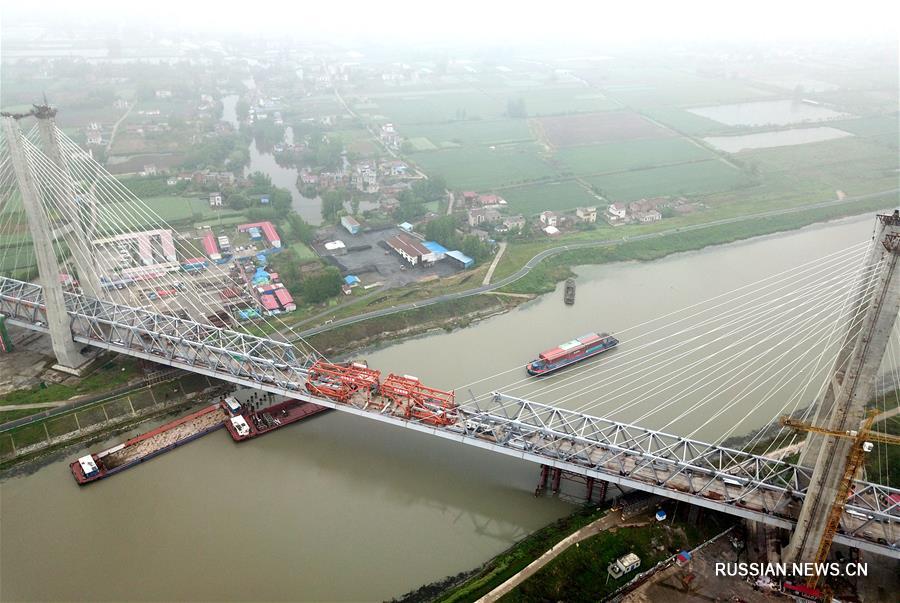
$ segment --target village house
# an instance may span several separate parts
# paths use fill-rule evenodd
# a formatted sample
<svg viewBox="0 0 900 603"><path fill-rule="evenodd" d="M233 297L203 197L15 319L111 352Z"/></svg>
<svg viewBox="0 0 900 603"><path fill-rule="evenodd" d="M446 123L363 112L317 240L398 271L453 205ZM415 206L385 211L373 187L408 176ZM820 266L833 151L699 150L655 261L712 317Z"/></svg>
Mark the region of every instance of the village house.
<svg viewBox="0 0 900 603"><path fill-rule="evenodd" d="M167 185L170 186L175 186L178 182L178 178L174 176L169 176L166 181Z"/></svg>
<svg viewBox="0 0 900 603"><path fill-rule="evenodd" d="M660 212L654 209L650 210L633 214L634 219L641 223L650 223L658 221L662 219L662 216Z"/></svg>
<svg viewBox="0 0 900 603"><path fill-rule="evenodd" d="M351 176L351 186L354 186L358 190L365 193L376 193L379 189L377 170L374 165L366 163L360 163L355 166L355 169Z"/></svg>
<svg viewBox="0 0 900 603"><path fill-rule="evenodd" d="M316 185L319 179L317 175L307 170L300 171L300 180L303 185Z"/></svg>
<svg viewBox="0 0 900 603"><path fill-rule="evenodd" d="M388 161L382 162L380 166L381 170L387 175L398 177L402 177L408 174L409 167L404 161L397 160Z"/></svg>
<svg viewBox="0 0 900 603"><path fill-rule="evenodd" d="M478 204L484 207L496 207L508 204L503 198L497 195L493 194L483 194L478 196L477 200Z"/></svg>
<svg viewBox="0 0 900 603"><path fill-rule="evenodd" d="M552 227L556 228L559 223L559 216L555 212L547 210L541 213L539 217L540 222L542 226L547 227Z"/></svg>
<svg viewBox="0 0 900 603"><path fill-rule="evenodd" d="M511 216L504 218L502 222L503 226L507 229L519 228L519 229L523 228L526 224L526 220L524 216L520 215Z"/></svg>
<svg viewBox="0 0 900 603"><path fill-rule="evenodd" d="M383 143L389 147L394 148L399 148L401 141L401 137L394 127L393 123L387 123L381 126L380 138Z"/></svg>
<svg viewBox="0 0 900 603"><path fill-rule="evenodd" d="M102 136L100 130L88 130L86 138L87 138L87 145L98 145L102 144Z"/></svg>
<svg viewBox="0 0 900 603"><path fill-rule="evenodd" d="M576 215L578 219L582 222L589 223L595 223L597 219L597 207L580 207L576 209Z"/></svg>
<svg viewBox="0 0 900 603"><path fill-rule="evenodd" d="M209 203L210 207L221 207L223 202L223 195L219 192L213 192L209 194Z"/></svg>
<svg viewBox="0 0 900 603"><path fill-rule="evenodd" d="M614 203L608 206L607 212L610 217L614 220L624 221L627 216L627 207L622 203Z"/></svg>
<svg viewBox="0 0 900 603"><path fill-rule="evenodd" d="M486 223L493 223L498 222L501 218L500 212L493 208L474 208L469 210L468 211L468 222L471 227L474 227Z"/></svg>
<svg viewBox="0 0 900 603"><path fill-rule="evenodd" d="M473 191L463 191L461 194L463 202L468 205L472 205L476 202L478 198L478 194Z"/></svg>

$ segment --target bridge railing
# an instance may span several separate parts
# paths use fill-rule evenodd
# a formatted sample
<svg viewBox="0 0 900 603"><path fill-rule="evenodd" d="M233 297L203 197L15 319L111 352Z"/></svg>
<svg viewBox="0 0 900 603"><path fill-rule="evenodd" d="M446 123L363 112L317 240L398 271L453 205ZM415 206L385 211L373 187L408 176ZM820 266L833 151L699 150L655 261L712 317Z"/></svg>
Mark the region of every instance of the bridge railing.
<svg viewBox="0 0 900 603"><path fill-rule="evenodd" d="M579 473L788 528L804 498L811 471L789 463L620 422L584 414L498 393L481 405L459 407L458 420L450 425L436 425L423 420L392 415L390 409L348 404L311 396L306 390L307 370L314 357L301 355L290 344L218 328L175 317L72 294L65 295L74 339L251 387L301 399L528 460L561 467ZM840 539L899 557L898 540L900 533L900 490L858 480L845 508ZM0 311L13 321L40 331L45 320L40 286L0 277Z"/></svg>

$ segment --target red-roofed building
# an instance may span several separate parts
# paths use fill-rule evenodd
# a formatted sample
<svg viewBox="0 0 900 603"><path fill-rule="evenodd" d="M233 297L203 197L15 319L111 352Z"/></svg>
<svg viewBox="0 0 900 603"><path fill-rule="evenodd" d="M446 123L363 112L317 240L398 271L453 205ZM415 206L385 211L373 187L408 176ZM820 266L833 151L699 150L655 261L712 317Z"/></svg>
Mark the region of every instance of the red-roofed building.
<svg viewBox="0 0 900 603"><path fill-rule="evenodd" d="M202 245L209 259L214 261L220 259L222 259L216 238L212 232L208 232L202 239Z"/></svg>
<svg viewBox="0 0 900 603"><path fill-rule="evenodd" d="M296 310L296 305L291 295L287 289L282 288L275 290L274 296L285 312L290 312Z"/></svg>
<svg viewBox="0 0 900 603"><path fill-rule="evenodd" d="M265 294L260 297L260 302L264 309L270 312L279 310L280 308L278 301L274 295L269 294Z"/></svg>
<svg viewBox="0 0 900 603"><path fill-rule="evenodd" d="M242 224L238 226L238 231L243 232L255 227L259 229L272 247L279 248L281 247L281 242L280 237L272 223L268 221L254 223Z"/></svg>

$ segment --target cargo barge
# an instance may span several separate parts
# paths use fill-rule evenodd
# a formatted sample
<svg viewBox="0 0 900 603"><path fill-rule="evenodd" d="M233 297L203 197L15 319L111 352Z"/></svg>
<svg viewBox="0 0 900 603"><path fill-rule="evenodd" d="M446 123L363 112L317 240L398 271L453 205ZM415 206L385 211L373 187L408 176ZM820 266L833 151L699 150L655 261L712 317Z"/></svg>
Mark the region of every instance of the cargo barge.
<svg viewBox="0 0 900 603"><path fill-rule="evenodd" d="M541 353L538 358L528 363L525 368L528 374L532 376L543 376L604 352L616 346L619 342L616 338L607 333L590 333Z"/></svg>
<svg viewBox="0 0 900 603"><path fill-rule="evenodd" d="M568 278L565 283L564 294L564 300L565 304L569 305L573 305L575 302L576 286L574 278Z"/></svg>
<svg viewBox="0 0 900 603"><path fill-rule="evenodd" d="M224 398L223 407L228 409L230 416L225 423L225 427L233 439L238 442L260 436L295 422L302 420L330 409L313 403L291 399L277 403L260 410L252 410L244 408L234 397Z"/></svg>
<svg viewBox="0 0 900 603"><path fill-rule="evenodd" d="M83 485L115 474L196 439L223 427L229 415L221 403L217 403L177 419L101 452L83 456L70 464L70 468L77 483Z"/></svg>

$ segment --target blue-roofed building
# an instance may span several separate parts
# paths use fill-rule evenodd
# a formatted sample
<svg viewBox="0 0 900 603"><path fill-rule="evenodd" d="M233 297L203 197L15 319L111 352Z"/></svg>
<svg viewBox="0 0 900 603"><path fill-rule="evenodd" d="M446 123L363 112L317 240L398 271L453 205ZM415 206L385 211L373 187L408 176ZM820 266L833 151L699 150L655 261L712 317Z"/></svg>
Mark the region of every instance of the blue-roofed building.
<svg viewBox="0 0 900 603"><path fill-rule="evenodd" d="M270 203L270 199L268 195L264 195L260 197L260 203L263 204L268 204Z"/></svg>
<svg viewBox="0 0 900 603"><path fill-rule="evenodd" d="M475 260L457 250L452 250L445 253L446 257L450 258L454 261L462 265L465 270L474 266Z"/></svg>
<svg viewBox="0 0 900 603"><path fill-rule="evenodd" d="M346 275L344 279L345 284L352 287L360 284L360 278L354 275Z"/></svg>
<svg viewBox="0 0 900 603"><path fill-rule="evenodd" d="M426 241L422 244L435 255L435 261L443 260L445 256L449 250L440 244L436 242L430 241Z"/></svg>

